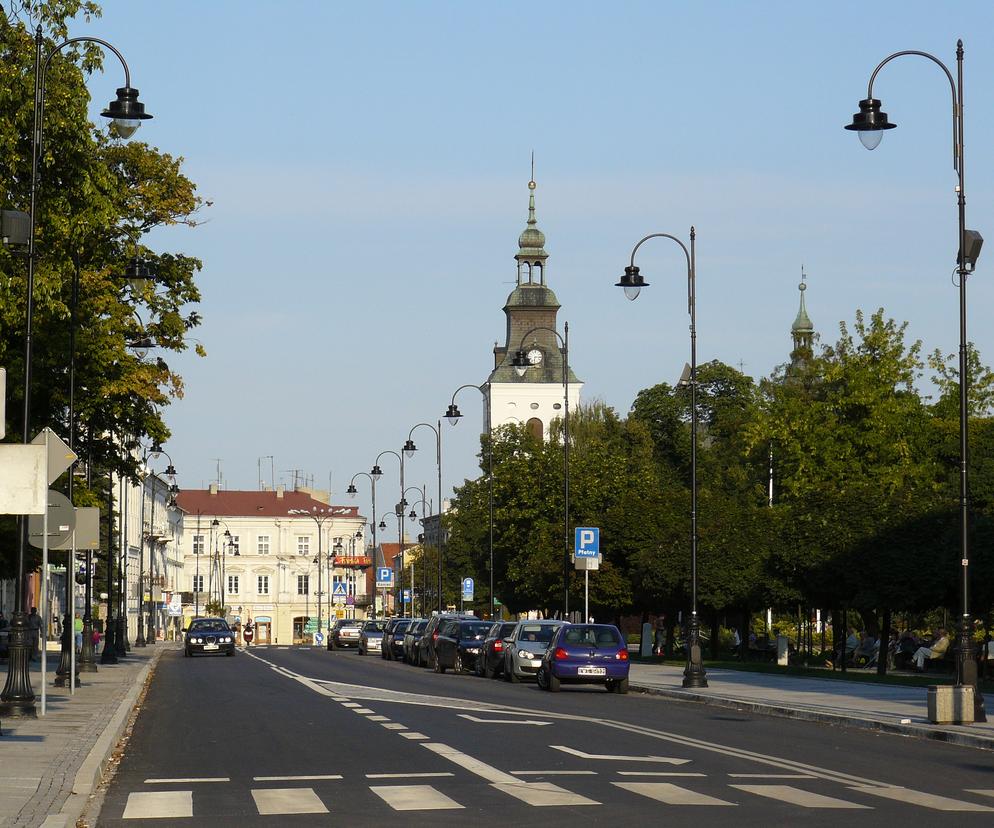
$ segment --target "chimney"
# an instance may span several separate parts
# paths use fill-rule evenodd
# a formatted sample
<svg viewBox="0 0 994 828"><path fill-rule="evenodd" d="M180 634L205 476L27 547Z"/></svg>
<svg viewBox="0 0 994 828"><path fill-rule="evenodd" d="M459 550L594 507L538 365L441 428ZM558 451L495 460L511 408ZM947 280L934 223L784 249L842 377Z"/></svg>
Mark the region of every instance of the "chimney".
<svg viewBox="0 0 994 828"><path fill-rule="evenodd" d="M282 484L277 486L276 491L276 495L277 499L283 499L285 490L284 486Z"/></svg>
<svg viewBox="0 0 994 828"><path fill-rule="evenodd" d="M218 484L215 482L211 482L209 488L209 495L214 496L218 494Z"/></svg>

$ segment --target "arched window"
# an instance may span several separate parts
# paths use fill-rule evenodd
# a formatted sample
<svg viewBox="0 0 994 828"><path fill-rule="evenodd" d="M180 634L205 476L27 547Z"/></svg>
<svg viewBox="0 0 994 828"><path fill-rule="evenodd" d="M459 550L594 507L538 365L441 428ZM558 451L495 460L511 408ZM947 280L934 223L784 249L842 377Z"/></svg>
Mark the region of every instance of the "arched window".
<svg viewBox="0 0 994 828"><path fill-rule="evenodd" d="M526 427L530 435L540 440L544 438L544 427L542 421L538 418L531 418L526 422Z"/></svg>
<svg viewBox="0 0 994 828"><path fill-rule="evenodd" d="M531 264L527 262L519 262L518 271L518 284L525 284L531 282Z"/></svg>
<svg viewBox="0 0 994 828"><path fill-rule="evenodd" d="M538 277L538 283L542 285L546 284L545 283L544 276L544 270L542 262L534 262L534 268L537 273Z"/></svg>

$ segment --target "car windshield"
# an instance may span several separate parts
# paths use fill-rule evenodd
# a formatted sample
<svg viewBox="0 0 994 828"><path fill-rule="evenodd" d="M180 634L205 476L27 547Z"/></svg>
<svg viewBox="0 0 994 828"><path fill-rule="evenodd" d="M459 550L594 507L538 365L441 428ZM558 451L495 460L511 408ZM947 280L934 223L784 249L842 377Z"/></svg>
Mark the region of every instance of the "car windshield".
<svg viewBox="0 0 994 828"><path fill-rule="evenodd" d="M497 637L501 638L505 638L509 636L513 633L515 627L515 623L506 623L501 625L497 636Z"/></svg>
<svg viewBox="0 0 994 828"><path fill-rule="evenodd" d="M227 632L229 628L225 621L218 620L206 620L196 621L191 624L189 631L198 633L209 632Z"/></svg>
<svg viewBox="0 0 994 828"><path fill-rule="evenodd" d="M379 621L371 621L366 623L363 629L366 632L383 632L387 622Z"/></svg>
<svg viewBox="0 0 994 828"><path fill-rule="evenodd" d="M460 624L459 635L460 639L481 639L485 637L490 627L489 624L482 622L465 622Z"/></svg>
<svg viewBox="0 0 994 828"><path fill-rule="evenodd" d="M522 643L526 643L535 642L547 644L550 642L557 627L551 625L535 624L523 624L519 632L518 641Z"/></svg>
<svg viewBox="0 0 994 828"><path fill-rule="evenodd" d="M568 646L585 646L601 648L614 648L620 646L620 636L614 627L591 625L575 625L569 627L563 635L563 642Z"/></svg>

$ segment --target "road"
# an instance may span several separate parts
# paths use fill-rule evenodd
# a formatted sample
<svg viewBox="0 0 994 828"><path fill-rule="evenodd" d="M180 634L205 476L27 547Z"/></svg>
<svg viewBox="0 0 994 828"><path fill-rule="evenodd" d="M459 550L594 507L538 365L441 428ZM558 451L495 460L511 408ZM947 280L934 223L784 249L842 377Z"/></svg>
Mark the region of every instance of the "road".
<svg viewBox="0 0 994 828"><path fill-rule="evenodd" d="M535 687L428 671L349 652L309 648L256 647L235 656L185 659L179 651L164 653L119 766L102 802L97 825L346 825L402 817L405 824L464 825L475 819L517 825L605 824L644 819L680 826L804 825L874 825L913 819L930 826L991 824L994 814L994 756L986 752L938 743L737 712L633 693L621 697L589 687L548 694Z"/></svg>

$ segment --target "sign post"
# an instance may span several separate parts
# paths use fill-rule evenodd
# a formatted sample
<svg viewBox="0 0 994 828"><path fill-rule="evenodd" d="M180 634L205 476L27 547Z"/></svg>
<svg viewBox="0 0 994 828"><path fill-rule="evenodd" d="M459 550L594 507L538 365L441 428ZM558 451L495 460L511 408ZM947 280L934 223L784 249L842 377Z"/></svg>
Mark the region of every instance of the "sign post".
<svg viewBox="0 0 994 828"><path fill-rule="evenodd" d="M599 549L599 527L575 527L574 564L576 569L583 569L585 577L584 598L584 621L589 620L589 569L597 569L599 565L600 554Z"/></svg>

